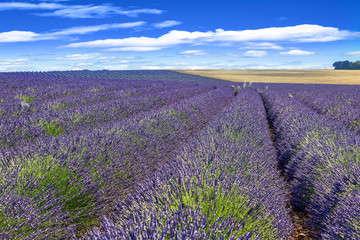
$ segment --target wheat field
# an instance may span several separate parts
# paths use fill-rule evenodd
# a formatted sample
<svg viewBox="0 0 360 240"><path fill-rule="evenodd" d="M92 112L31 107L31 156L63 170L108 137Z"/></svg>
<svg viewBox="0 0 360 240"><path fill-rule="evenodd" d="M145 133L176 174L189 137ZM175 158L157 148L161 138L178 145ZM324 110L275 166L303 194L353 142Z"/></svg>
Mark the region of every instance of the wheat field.
<svg viewBox="0 0 360 240"><path fill-rule="evenodd" d="M178 72L191 74L215 78L237 82L251 82L274 83L293 83L316 84L335 84L358 85L360 84L360 70L334 70L330 69L312 70L246 70L232 69L228 70L220 69L212 69L210 70L174 70Z"/></svg>

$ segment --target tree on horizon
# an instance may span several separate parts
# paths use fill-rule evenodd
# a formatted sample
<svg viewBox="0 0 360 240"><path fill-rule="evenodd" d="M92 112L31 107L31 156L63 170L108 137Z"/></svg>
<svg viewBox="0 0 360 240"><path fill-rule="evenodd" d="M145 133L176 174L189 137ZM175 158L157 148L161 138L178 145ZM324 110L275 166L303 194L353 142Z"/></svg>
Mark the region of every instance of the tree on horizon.
<svg viewBox="0 0 360 240"><path fill-rule="evenodd" d="M358 60L354 62L351 62L347 60L345 61L338 61L333 63L333 68L334 66L335 70L339 69L354 70L360 70L360 61Z"/></svg>

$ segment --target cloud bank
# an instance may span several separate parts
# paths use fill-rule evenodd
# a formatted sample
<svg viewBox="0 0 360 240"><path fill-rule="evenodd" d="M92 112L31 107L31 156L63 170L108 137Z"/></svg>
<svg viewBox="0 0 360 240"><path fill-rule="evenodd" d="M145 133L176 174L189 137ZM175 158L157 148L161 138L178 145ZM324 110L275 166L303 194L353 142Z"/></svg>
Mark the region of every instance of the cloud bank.
<svg viewBox="0 0 360 240"><path fill-rule="evenodd" d="M250 50L246 52L243 55L243 56L248 57L263 57L267 55L267 52L265 51L260 51Z"/></svg>
<svg viewBox="0 0 360 240"><path fill-rule="evenodd" d="M296 56L305 55L312 55L316 53L314 52L299 50L289 50L291 51L281 52L278 54L285 55L298 55Z"/></svg>
<svg viewBox="0 0 360 240"><path fill-rule="evenodd" d="M122 8L108 4L100 5L95 5L91 4L85 5L67 5L56 3L38 3L16 2L5 2L0 4L0 11L13 10L37 10L46 11L48 12L35 13L35 15L42 16L52 16L59 17L76 19L87 18L104 18L113 15L124 15L130 17L136 17L140 14L160 14L164 12L158 9L154 9L146 8L126 10Z"/></svg>
<svg viewBox="0 0 360 240"><path fill-rule="evenodd" d="M348 51L350 52L346 52L345 55L350 56L360 56L360 51Z"/></svg>
<svg viewBox="0 0 360 240"><path fill-rule="evenodd" d="M163 28L170 27L178 25L182 24L181 23L181 22L173 20L166 20L168 21L164 21L159 23L155 23L154 26L154 27L159 28Z"/></svg>
<svg viewBox="0 0 360 240"><path fill-rule="evenodd" d="M89 26L79 26L65 29L53 32L47 33L37 33L30 31L14 31L4 32L0 33L0 43L19 42L26 42L44 40L57 39L66 36L87 34L96 32L101 31L113 29L121 29L132 28L144 25L147 22L141 21L136 22L120 23L108 24Z"/></svg>
<svg viewBox="0 0 360 240"><path fill-rule="evenodd" d="M252 30L247 30L229 31L218 29L214 31L202 32L197 31L193 32L173 30L157 38L147 37L133 37L117 39L107 39L83 42L73 43L67 45L64 47L75 48L110 48L139 47L152 49L157 48L158 50L181 44L202 44L213 43L236 42L256 42L254 43L250 43L249 48L251 45L255 48L270 49L281 49L281 47L271 42L294 42L299 43L322 42L327 42L347 39L359 35L359 33L353 32L332 27L326 27L318 25L303 24L303 25L290 26L286 27L275 27Z"/></svg>

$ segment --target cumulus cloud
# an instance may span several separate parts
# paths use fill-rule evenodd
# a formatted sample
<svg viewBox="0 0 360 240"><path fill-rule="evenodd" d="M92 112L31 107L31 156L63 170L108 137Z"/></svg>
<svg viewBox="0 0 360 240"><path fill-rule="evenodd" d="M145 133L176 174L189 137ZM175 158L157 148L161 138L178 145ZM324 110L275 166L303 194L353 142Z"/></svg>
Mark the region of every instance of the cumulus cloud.
<svg viewBox="0 0 360 240"><path fill-rule="evenodd" d="M346 52L345 55L350 56L360 56L360 51L348 51L350 52Z"/></svg>
<svg viewBox="0 0 360 240"><path fill-rule="evenodd" d="M317 25L304 24L302 25L283 27L273 27L254 30L226 31L221 29L217 29L212 39L209 39L209 41L236 41L240 42L247 41L281 41L304 42L324 42L340 40L345 39L355 34L345 30L340 30L337 28L329 27L325 27Z"/></svg>
<svg viewBox="0 0 360 240"><path fill-rule="evenodd" d="M282 47L270 42L250 42L245 44L247 45L239 49L268 49L281 50L284 48Z"/></svg>
<svg viewBox="0 0 360 240"><path fill-rule="evenodd" d="M15 42L26 42L44 40L55 39L66 36L73 35L86 34L101 31L112 29L118 29L131 28L143 25L147 22L139 21L136 22L108 24L89 26L82 26L74 27L52 32L48 33L37 33L30 31L14 31L4 32L0 33L0 43Z"/></svg>
<svg viewBox="0 0 360 240"><path fill-rule="evenodd" d="M110 5L95 5L91 4L85 5L67 5L55 3L37 3L15 2L5 2L0 4L0 11L11 10L52 10L54 11L40 13L36 13L36 15L41 16L54 16L74 19L81 18L103 18L107 17L111 15L125 15L129 17L136 17L140 14L160 14L164 11L157 9L151 9L147 8L126 10L119 7L114 6Z"/></svg>
<svg viewBox="0 0 360 240"><path fill-rule="evenodd" d="M65 46L73 48L82 47L91 47L89 48L96 47L104 48L111 47L134 47L152 50L155 48L160 49L180 44L186 43L190 43L201 38L211 37L212 32L191 32L183 31L173 30L168 33L157 38L143 37L134 37L119 39L112 39L98 40L86 42L74 43Z"/></svg>
<svg viewBox="0 0 360 240"><path fill-rule="evenodd" d="M113 56L101 56L101 54L99 53L87 53L85 54L71 54L67 55L64 57L59 57L55 59L59 60L63 60L61 59L68 60L101 60L102 62L108 60L114 59L117 57Z"/></svg>
<svg viewBox="0 0 360 240"><path fill-rule="evenodd" d="M162 47L140 47L142 46L138 47L136 46L134 47L128 47L114 48L110 48L105 50L108 51L135 51L139 52L146 51L155 51L163 49Z"/></svg>
<svg viewBox="0 0 360 240"><path fill-rule="evenodd" d="M265 51L260 51L250 50L246 52L243 55L243 56L248 57L263 57L267 55L267 52Z"/></svg>
<svg viewBox="0 0 360 240"><path fill-rule="evenodd" d="M174 20L169 20L165 21L153 24L154 27L159 28L163 28L170 27L174 26L179 25L183 22L176 21Z"/></svg>
<svg viewBox="0 0 360 240"><path fill-rule="evenodd" d="M181 44L194 44L192 45L211 43L245 42L255 42L260 41L264 43L251 43L259 48L266 49L267 47L271 49L280 49L281 47L267 42L272 41L303 42L323 42L340 40L352 37L358 35L358 33L352 32L331 27L325 27L317 25L311 25L306 24L287 27L275 27L252 30L226 31L218 28L216 31L201 32L197 31L193 32L173 30L157 38L147 37L133 37L118 39L107 39L84 42L72 43L64 46L74 48L80 47L93 48L113 48L120 47L120 49L124 47L139 47L148 48L152 51L154 47L161 49Z"/></svg>
<svg viewBox="0 0 360 240"><path fill-rule="evenodd" d="M96 58L100 56L100 54L98 53L93 53L89 54L76 54L66 55L65 59L72 60L87 60Z"/></svg>
<svg viewBox="0 0 360 240"><path fill-rule="evenodd" d="M190 55L197 56L206 55L207 53L202 50L187 50L180 53L186 55Z"/></svg>
<svg viewBox="0 0 360 240"><path fill-rule="evenodd" d="M32 41L40 36L40 35L30 31L10 31L8 32L4 32L0 33L0 41L1 43L12 42L23 42Z"/></svg>
<svg viewBox="0 0 360 240"><path fill-rule="evenodd" d="M305 55L312 55L316 53L314 52L299 50L289 50L291 51L281 52L278 54L285 55L298 55L296 56Z"/></svg>

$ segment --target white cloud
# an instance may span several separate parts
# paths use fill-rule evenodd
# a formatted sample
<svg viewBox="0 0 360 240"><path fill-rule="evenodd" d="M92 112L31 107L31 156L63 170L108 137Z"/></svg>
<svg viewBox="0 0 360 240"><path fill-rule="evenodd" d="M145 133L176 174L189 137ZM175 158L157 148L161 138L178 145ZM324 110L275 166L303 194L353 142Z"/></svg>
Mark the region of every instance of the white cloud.
<svg viewBox="0 0 360 240"><path fill-rule="evenodd" d="M281 52L278 54L285 55L298 55L296 56L305 55L312 55L316 53L314 52L312 52L300 50L291 50L286 52Z"/></svg>
<svg viewBox="0 0 360 240"><path fill-rule="evenodd" d="M142 47L151 49L155 47L159 49L169 47L175 45L186 43L190 43L201 38L211 37L212 32L191 32L183 31L173 30L168 33L163 35L158 38L142 37L134 37L119 39L112 39L98 40L86 42L74 43L65 46L74 48L79 47L98 47L102 48L111 47Z"/></svg>
<svg viewBox="0 0 360 240"><path fill-rule="evenodd" d="M102 69L113 70L125 70L129 68L129 65L125 64L121 64L117 65L107 65L101 68L104 68Z"/></svg>
<svg viewBox="0 0 360 240"><path fill-rule="evenodd" d="M28 61L29 61L29 59L23 58L19 58L17 59L3 59L1 60L0 58L0 65L17 65L22 64Z"/></svg>
<svg viewBox="0 0 360 240"><path fill-rule="evenodd" d="M137 27L145 24L147 22L142 21L138 21L136 22L118 23L112 24L108 24L89 26L81 26L69 28L59 31L47 34L43 34L45 35L52 36L69 35L80 34L85 34L95 32L112 29L120 29Z"/></svg>
<svg viewBox="0 0 360 240"><path fill-rule="evenodd" d="M98 57L97 59L102 60L107 60L116 59L116 57L115 56L111 56L107 57L103 56L102 57Z"/></svg>
<svg viewBox="0 0 360 240"><path fill-rule="evenodd" d="M189 63L187 62L176 62L172 64L180 66L186 65L189 65Z"/></svg>
<svg viewBox="0 0 360 240"><path fill-rule="evenodd" d="M26 58L18 58L16 59L0 59L0 71L22 71L27 68L26 63L30 60Z"/></svg>
<svg viewBox="0 0 360 240"><path fill-rule="evenodd" d="M263 57L267 55L267 52L265 51L260 51L250 50L246 52L243 55L243 56L248 57Z"/></svg>
<svg viewBox="0 0 360 240"><path fill-rule="evenodd" d="M340 40L345 39L349 37L354 35L354 33L349 31L344 30L340 30L337 28L329 27L325 27L317 25L304 24L302 25L283 27L274 27L252 30L226 31L221 29L217 29L212 39L209 39L209 41L236 41L240 42L247 41L281 41L304 42L324 42Z"/></svg>
<svg viewBox="0 0 360 240"><path fill-rule="evenodd" d="M102 18L106 17L110 15L125 15L129 17L136 17L140 14L160 14L164 11L157 9L151 9L147 8L139 9L125 10L119 7L113 6L108 4L106 5L95 5L91 4L87 5L68 5L53 3L38 3L38 4L22 2L5 2L0 4L0 11L11 10L55 10L51 12L39 13L35 15L42 16L55 16L60 17L77 19L78 18Z"/></svg>
<svg viewBox="0 0 360 240"><path fill-rule="evenodd" d="M138 9L130 10L124 11L126 10L120 10L115 13L119 14L126 15L130 17L137 17L139 13L152 14L162 14L163 12L163 10L155 9L143 8L145 9Z"/></svg>
<svg viewBox="0 0 360 240"><path fill-rule="evenodd" d="M239 49L268 49L281 50L284 48L282 47L270 42L250 42L245 44L247 45Z"/></svg>
<svg viewBox="0 0 360 240"><path fill-rule="evenodd" d="M114 56L101 56L101 54L99 53L88 53L84 54L71 54L64 56L66 57L59 57L54 59L59 60L95 60L99 60L102 62L108 62L108 60L116 59L116 57Z"/></svg>
<svg viewBox="0 0 360 240"><path fill-rule="evenodd" d="M140 47L134 46L136 47L129 47L113 48L108 49L105 51L140 51L138 52L145 51L154 51L163 49L163 47Z"/></svg>
<svg viewBox="0 0 360 240"><path fill-rule="evenodd" d="M348 51L350 52L346 52L345 55L350 56L360 56L360 51Z"/></svg>
<svg viewBox="0 0 360 240"><path fill-rule="evenodd" d="M121 51L124 48L140 47L151 50L158 50L180 44L190 44L197 45L209 43L247 42L260 41L277 41L300 42L319 42L334 41L349 38L358 35L357 33L330 27L325 27L317 25L300 25L288 27L267 28L254 30L227 31L219 29L215 31L201 32L197 31L193 32L173 30L157 38L145 37L133 37L118 39L108 39L74 43L64 46L74 48L80 47L95 48L112 48L121 47L117 50ZM281 47L264 42L266 43L258 43L257 48L265 49L266 47L274 49L280 49Z"/></svg>
<svg viewBox="0 0 360 240"><path fill-rule="evenodd" d="M22 42L33 41L41 36L39 34L29 31L11 31L9 32L4 32L0 33L0 41L1 43L12 42Z"/></svg>
<svg viewBox="0 0 360 240"><path fill-rule="evenodd" d="M22 42L37 41L42 40L57 39L63 36L75 35L80 34L86 34L101 31L112 29L116 29L131 28L143 25L147 22L139 21L138 22L118 23L112 24L108 24L89 26L82 26L69 28L49 33L37 33L30 31L16 31L4 32L0 33L0 43L13 42Z"/></svg>
<svg viewBox="0 0 360 240"><path fill-rule="evenodd" d="M152 24L155 26L153 27L160 28L170 27L174 26L179 25L183 22L181 22L173 20L166 20L168 21L164 21L159 23Z"/></svg>
<svg viewBox="0 0 360 240"><path fill-rule="evenodd" d="M100 6L88 5L81 5L75 6L68 6L65 8L57 10L53 12L47 13L40 13L36 15L43 16L54 16L68 18L76 19L83 18L104 18L110 15L118 14L119 15L125 15L129 17L137 17L140 13L155 14L161 14L163 11L156 9L145 9L123 10L116 7L104 5Z"/></svg>
<svg viewBox="0 0 360 240"><path fill-rule="evenodd" d="M36 4L21 2L3 2L5 3L0 3L0 10L30 10L34 9L45 10L51 10L58 9L64 7L64 5L53 3L42 3Z"/></svg>
<svg viewBox="0 0 360 240"><path fill-rule="evenodd" d="M86 60L98 58L100 54L98 53L93 53L91 54L76 54L66 55L65 59L72 60Z"/></svg>
<svg viewBox="0 0 360 240"><path fill-rule="evenodd" d="M90 66L94 64L92 63L77 63L74 65L79 66Z"/></svg>
<svg viewBox="0 0 360 240"><path fill-rule="evenodd" d="M182 52L181 53L181 54L188 55L192 55L197 56L206 55L207 53L202 50L187 50Z"/></svg>

